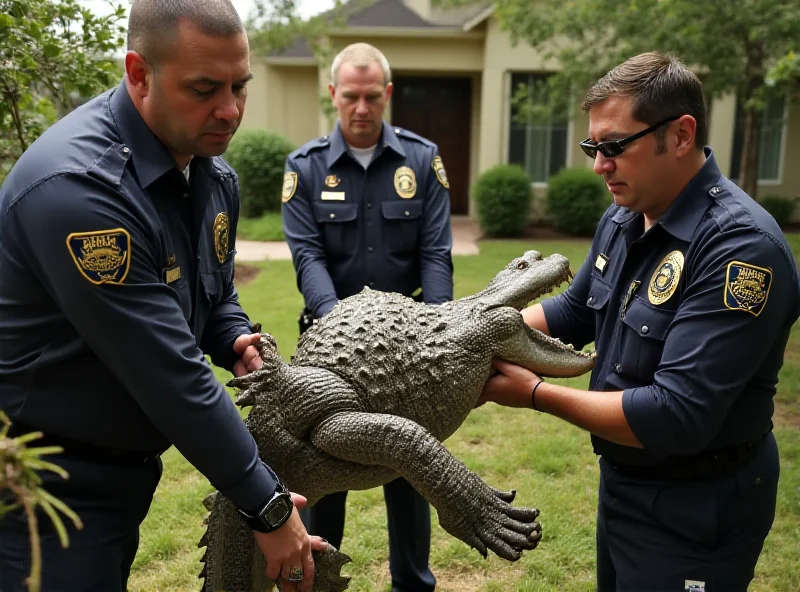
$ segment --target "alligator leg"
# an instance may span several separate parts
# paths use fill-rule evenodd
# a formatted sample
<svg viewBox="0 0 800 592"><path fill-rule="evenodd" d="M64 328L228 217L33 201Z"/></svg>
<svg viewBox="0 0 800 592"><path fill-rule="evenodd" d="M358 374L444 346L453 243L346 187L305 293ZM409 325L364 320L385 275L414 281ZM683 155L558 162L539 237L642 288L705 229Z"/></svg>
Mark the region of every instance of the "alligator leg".
<svg viewBox="0 0 800 592"><path fill-rule="evenodd" d="M531 508L517 508L510 505L516 492L503 492L490 487L462 463L453 457L443 444L415 422L393 415L358 412L342 412L332 416L319 425L312 433L311 438L315 446L336 457L357 463L390 467L406 478L438 511L440 523L446 531L473 547L486 557L488 548L499 556L512 561L518 560L524 550L534 549L541 537L541 526L536 521L539 511Z"/></svg>

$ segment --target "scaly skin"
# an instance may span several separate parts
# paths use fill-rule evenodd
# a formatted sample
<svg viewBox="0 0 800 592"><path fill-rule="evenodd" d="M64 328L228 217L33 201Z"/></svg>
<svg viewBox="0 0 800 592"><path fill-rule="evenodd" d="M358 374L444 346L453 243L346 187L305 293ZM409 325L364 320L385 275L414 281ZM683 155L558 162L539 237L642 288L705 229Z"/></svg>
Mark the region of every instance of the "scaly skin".
<svg viewBox="0 0 800 592"><path fill-rule="evenodd" d="M442 528L487 556L488 550L515 562L525 550L534 549L542 536L536 509L511 506L515 494L490 487L446 450L442 442L455 432L474 407L492 370L492 359L503 358L545 376L567 377L581 375L592 369L595 355L583 353L526 326L519 311L527 304L571 278L568 261L558 254L545 259L531 250L510 263L478 294L441 305L424 305L400 295L368 290L344 300L302 336L290 365L283 361L271 336L263 334L260 346L263 369L228 383L243 390L237 403L252 407L246 422L258 445L261 458L271 466L290 489L307 497L310 506L331 492L374 488L403 475L437 509ZM260 592L268 587L263 563L250 534L226 498L218 495L202 545L207 543L205 591ZM348 586L338 571L349 558L332 550L333 573L321 556L317 592L339 592Z"/></svg>

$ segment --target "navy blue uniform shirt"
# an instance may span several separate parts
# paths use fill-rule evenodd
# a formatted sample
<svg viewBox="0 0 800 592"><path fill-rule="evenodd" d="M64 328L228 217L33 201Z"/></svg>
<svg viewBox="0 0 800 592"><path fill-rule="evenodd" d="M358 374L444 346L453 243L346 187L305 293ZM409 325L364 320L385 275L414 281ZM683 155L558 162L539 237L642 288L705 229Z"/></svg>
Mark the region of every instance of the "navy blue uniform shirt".
<svg viewBox="0 0 800 592"><path fill-rule="evenodd" d="M234 240L239 209L237 177L221 158L192 158L188 183L172 157L142 120L123 83L63 118L43 134L16 164L0 190L0 406L16 421L51 434L107 447L147 451L163 449L172 444L225 495L245 510L255 509L275 491L276 480L259 461L256 446L231 399L204 358L204 351L218 365L230 369L236 360L232 345L238 335L251 333L251 324L239 305L233 283Z"/></svg>
<svg viewBox="0 0 800 592"><path fill-rule="evenodd" d="M656 465L669 456L693 455L705 450L757 440L770 429L776 384L790 330L800 312L800 284L793 254L778 225L766 211L732 182L722 176L710 149L706 149L707 159L703 167L654 226L644 233L643 216L612 204L600 222L588 256L568 290L543 304L550 334L581 348L594 339L598 357L589 388L598 391L623 391L623 409L628 423L644 449L621 446L593 436L595 451L620 464Z"/></svg>
<svg viewBox="0 0 800 592"><path fill-rule="evenodd" d="M420 287L425 302L436 304L451 300L453 295L449 187L443 165L435 144L411 132L383 123L381 136L367 170L351 156L338 124L331 136L312 140L288 156L286 164L282 211L284 231L293 256L299 290L305 296L306 305L317 318L329 312L339 300L356 294L366 286L377 290L411 295Z"/></svg>

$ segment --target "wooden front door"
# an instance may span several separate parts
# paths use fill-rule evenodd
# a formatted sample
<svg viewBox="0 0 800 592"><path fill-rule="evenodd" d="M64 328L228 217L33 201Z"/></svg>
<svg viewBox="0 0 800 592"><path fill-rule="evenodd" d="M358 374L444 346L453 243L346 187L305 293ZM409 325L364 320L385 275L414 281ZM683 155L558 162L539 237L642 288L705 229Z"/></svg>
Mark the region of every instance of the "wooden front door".
<svg viewBox="0 0 800 592"><path fill-rule="evenodd" d="M438 145L450 185L451 214L468 215L469 199L470 139L471 117L472 78L403 77L395 77L392 101L392 124L409 130L426 138Z"/></svg>

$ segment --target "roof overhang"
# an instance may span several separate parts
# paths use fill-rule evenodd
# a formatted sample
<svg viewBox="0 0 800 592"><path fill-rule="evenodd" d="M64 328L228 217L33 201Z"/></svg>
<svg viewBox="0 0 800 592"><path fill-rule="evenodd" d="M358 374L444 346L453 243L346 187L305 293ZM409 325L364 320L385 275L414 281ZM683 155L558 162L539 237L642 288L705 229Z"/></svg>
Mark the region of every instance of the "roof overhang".
<svg viewBox="0 0 800 592"><path fill-rule="evenodd" d="M496 5L490 5L468 20L464 22L461 28L463 32L469 32L493 15L496 9Z"/></svg>

